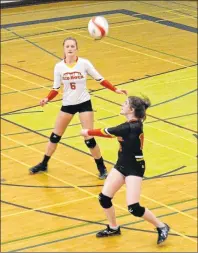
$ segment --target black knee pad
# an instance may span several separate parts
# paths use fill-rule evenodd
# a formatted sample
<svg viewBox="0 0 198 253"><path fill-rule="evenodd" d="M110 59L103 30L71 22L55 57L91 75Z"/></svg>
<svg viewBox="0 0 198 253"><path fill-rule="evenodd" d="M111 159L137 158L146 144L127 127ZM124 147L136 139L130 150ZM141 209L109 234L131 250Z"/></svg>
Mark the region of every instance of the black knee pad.
<svg viewBox="0 0 198 253"><path fill-rule="evenodd" d="M60 140L61 138L62 137L52 132L52 133L50 137L50 141L53 143L58 143Z"/></svg>
<svg viewBox="0 0 198 253"><path fill-rule="evenodd" d="M111 198L102 194L101 192L99 195L99 201L101 206L106 209L111 207L112 205Z"/></svg>
<svg viewBox="0 0 198 253"><path fill-rule="evenodd" d="M129 212L133 215L137 217L141 217L143 216L145 212L145 208L141 206L140 205L139 203L135 203L128 206L128 208Z"/></svg>
<svg viewBox="0 0 198 253"><path fill-rule="evenodd" d="M95 138L90 138L92 139L85 140L85 144L86 144L88 148L93 149L96 145L96 143Z"/></svg>

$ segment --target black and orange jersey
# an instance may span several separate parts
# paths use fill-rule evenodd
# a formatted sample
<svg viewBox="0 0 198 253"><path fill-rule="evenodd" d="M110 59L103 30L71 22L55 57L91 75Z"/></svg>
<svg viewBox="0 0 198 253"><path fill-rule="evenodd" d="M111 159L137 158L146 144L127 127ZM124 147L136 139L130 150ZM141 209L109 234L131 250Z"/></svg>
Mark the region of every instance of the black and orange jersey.
<svg viewBox="0 0 198 253"><path fill-rule="evenodd" d="M89 135L95 136L108 137L117 137L118 140L120 144L120 148L118 152L118 160L116 164L120 166L127 167L132 166L135 162L143 159L143 150L142 152L143 146L144 137L143 130L143 123L139 120L136 121L126 122L115 127L111 127L102 129L94 130L90 130L88 131Z"/></svg>

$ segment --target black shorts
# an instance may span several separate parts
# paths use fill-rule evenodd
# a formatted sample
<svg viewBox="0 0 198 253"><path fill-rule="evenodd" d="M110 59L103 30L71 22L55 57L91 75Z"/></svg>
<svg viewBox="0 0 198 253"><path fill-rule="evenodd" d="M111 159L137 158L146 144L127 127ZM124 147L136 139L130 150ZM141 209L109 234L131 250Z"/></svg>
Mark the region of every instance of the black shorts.
<svg viewBox="0 0 198 253"><path fill-rule="evenodd" d="M91 100L87 100L89 101L86 101L82 103L74 105L70 105L64 106L61 107L61 111L62 111L66 113L68 113L73 115L78 112L80 113L83 112L93 111L92 104L91 105Z"/></svg>
<svg viewBox="0 0 198 253"><path fill-rule="evenodd" d="M145 161L143 160L141 161L134 161L134 163L133 163L129 166L122 166L118 164L117 164L113 167L126 177L129 176L135 176L142 177L144 176L145 168Z"/></svg>

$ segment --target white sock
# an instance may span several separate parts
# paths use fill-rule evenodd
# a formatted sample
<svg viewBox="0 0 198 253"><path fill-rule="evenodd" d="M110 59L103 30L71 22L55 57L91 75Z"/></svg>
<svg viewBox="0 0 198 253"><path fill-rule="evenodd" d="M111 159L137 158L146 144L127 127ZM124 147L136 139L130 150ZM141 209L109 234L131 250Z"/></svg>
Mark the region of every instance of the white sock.
<svg viewBox="0 0 198 253"><path fill-rule="evenodd" d="M108 226L113 230L117 230L119 227L120 226Z"/></svg>

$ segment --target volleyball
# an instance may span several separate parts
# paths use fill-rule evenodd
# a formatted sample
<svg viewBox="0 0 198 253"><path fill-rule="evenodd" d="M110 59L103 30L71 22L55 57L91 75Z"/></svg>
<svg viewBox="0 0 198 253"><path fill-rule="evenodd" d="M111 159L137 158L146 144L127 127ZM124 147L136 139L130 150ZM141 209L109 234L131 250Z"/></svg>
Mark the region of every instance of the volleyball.
<svg viewBox="0 0 198 253"><path fill-rule="evenodd" d="M88 26L88 30L90 35L95 39L101 39L106 36L107 36L109 30L109 26L107 21L104 17L100 16L95 16L97 17L94 17L89 21Z"/></svg>

